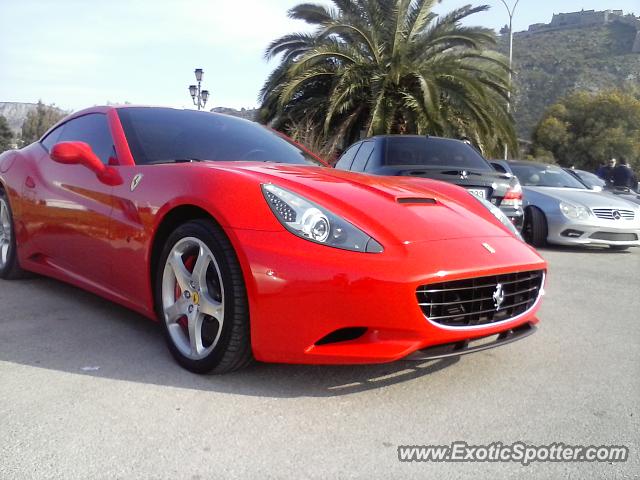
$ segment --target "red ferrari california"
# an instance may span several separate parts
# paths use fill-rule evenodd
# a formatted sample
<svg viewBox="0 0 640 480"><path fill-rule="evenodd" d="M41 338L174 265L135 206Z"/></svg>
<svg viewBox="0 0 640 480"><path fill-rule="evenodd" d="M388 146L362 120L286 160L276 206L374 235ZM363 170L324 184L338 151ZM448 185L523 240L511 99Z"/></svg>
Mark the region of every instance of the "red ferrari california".
<svg viewBox="0 0 640 480"><path fill-rule="evenodd" d="M455 356L512 342L535 332L536 314L544 288L546 264L533 249L524 244L499 209L450 184L416 178L376 177L331 169L308 152L263 126L236 118L196 111L131 106L91 108L67 117L32 145L0 155L0 278L15 279L27 270L59 279L123 305L161 323L170 351L179 363L190 371L224 373L243 367L254 359L267 362L323 364L383 363L403 359L422 360Z"/></svg>

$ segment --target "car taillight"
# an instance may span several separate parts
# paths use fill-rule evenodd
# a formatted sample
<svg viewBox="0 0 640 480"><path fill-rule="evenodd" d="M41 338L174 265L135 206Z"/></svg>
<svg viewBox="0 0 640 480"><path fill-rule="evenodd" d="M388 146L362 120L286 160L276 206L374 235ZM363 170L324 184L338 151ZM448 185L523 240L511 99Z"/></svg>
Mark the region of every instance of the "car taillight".
<svg viewBox="0 0 640 480"><path fill-rule="evenodd" d="M505 206L509 207L518 208L522 207L523 201L523 194L521 186L519 184L509 188L502 201L500 206Z"/></svg>

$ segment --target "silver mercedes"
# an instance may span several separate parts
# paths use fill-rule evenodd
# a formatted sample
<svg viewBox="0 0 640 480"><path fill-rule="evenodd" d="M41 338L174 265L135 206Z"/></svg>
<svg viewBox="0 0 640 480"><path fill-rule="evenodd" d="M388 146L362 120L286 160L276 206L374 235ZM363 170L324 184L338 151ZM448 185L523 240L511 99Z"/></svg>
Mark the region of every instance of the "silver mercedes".
<svg viewBox="0 0 640 480"><path fill-rule="evenodd" d="M610 194L590 190L580 181L560 167L553 165L521 161L510 161L509 166L521 183L524 193L525 221L523 235L528 242L538 247L548 243L564 245L599 245L621 250L640 245L640 206Z"/></svg>

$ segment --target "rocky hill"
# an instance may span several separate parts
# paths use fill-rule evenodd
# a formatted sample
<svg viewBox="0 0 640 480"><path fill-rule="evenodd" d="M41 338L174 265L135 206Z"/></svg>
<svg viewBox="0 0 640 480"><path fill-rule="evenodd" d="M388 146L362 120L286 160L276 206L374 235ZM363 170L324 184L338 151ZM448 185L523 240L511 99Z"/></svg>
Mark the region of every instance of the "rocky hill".
<svg viewBox="0 0 640 480"><path fill-rule="evenodd" d="M0 115L5 117L7 120L10 128L16 137L20 133L23 123L28 113L36 109L37 103L4 102L0 102Z"/></svg>
<svg viewBox="0 0 640 480"><path fill-rule="evenodd" d="M624 15L621 11L605 12L591 12L556 15L550 24L539 24L531 26L529 31L516 33L514 38L515 108L514 114L519 134L524 139L530 138L533 129L547 107L569 92L576 90L596 91L640 83L640 19L631 15ZM500 37L500 50L508 53L508 34Z"/></svg>

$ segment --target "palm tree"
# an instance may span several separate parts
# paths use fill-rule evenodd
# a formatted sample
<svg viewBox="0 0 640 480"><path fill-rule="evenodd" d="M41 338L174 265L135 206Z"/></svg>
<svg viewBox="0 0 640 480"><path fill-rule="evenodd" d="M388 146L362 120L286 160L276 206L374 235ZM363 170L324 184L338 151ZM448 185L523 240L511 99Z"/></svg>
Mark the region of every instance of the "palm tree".
<svg viewBox="0 0 640 480"><path fill-rule="evenodd" d="M506 143L511 148L517 147L513 121L506 107L509 89L508 66L504 57L491 49L496 43L494 31L485 28L461 26L461 21L475 13L487 10L489 6L463 7L441 17L433 13L433 6L441 0L331 0L332 6L304 3L289 10L290 18L303 20L317 28L311 33L295 33L281 37L270 44L265 53L267 60L281 55L279 63L267 80L260 94L262 120L284 131L303 120L318 125L324 135L337 148L366 134L411 133L470 138L486 150L497 151Z"/></svg>

